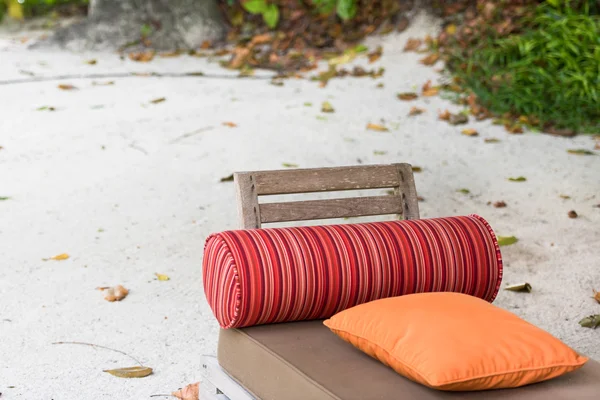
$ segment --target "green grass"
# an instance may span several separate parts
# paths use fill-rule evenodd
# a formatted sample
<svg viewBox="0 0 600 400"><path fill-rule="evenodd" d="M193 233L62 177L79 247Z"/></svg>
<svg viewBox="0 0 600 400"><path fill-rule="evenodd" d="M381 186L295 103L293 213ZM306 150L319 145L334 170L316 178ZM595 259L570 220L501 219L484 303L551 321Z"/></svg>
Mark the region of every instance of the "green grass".
<svg viewBox="0 0 600 400"><path fill-rule="evenodd" d="M481 103L495 113L510 113L516 116L535 116L541 127L553 127L559 129L571 129L577 132L590 133L600 133L600 17L596 14L598 10L583 6L576 10L570 7L568 1L547 1L538 7L533 17L524 21L524 28L521 33L498 39L490 27L489 35L482 39L475 48L468 51L457 51L450 54L448 65L452 72L462 80L465 86L477 95Z"/></svg>

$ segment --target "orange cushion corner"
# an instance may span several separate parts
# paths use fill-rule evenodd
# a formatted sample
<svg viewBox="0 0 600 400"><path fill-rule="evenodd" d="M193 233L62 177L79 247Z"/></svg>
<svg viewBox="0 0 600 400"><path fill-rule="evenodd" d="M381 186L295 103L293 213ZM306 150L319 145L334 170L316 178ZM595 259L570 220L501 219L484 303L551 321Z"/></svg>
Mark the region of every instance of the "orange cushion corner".
<svg viewBox="0 0 600 400"><path fill-rule="evenodd" d="M438 292L415 294L372 301L340 312L324 322L327 327L344 340L393 369L407 378L435 389L451 391L469 391L517 387L548 380L581 368L588 359L580 355L552 335L520 318L514 314L475 297L458 293Z"/></svg>

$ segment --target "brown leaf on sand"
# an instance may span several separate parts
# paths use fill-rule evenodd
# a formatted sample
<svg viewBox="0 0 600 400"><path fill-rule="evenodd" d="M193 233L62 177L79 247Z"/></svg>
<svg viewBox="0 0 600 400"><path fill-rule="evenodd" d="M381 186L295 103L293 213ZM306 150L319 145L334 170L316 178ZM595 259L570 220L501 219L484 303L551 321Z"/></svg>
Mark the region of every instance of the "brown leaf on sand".
<svg viewBox="0 0 600 400"><path fill-rule="evenodd" d="M102 287L97 290L105 291L104 296L105 300L110 301L108 302L120 301L125 298L130 291L121 285L118 285L114 287Z"/></svg>
<svg viewBox="0 0 600 400"><path fill-rule="evenodd" d="M421 39L415 38L409 38L404 48L404 52L414 51L418 49L422 44L423 43Z"/></svg>
<svg viewBox="0 0 600 400"><path fill-rule="evenodd" d="M440 56L440 55L436 53L433 53L429 55L420 60L420 63L427 66L431 66L433 65L439 60Z"/></svg>
<svg viewBox="0 0 600 400"><path fill-rule="evenodd" d="M418 98L418 96L416 93L412 92L405 92L401 93L398 93L397 95L398 99L405 101L410 101Z"/></svg>
<svg viewBox="0 0 600 400"><path fill-rule="evenodd" d="M507 204L503 201L496 201L498 202L494 202L493 205L496 208L503 208L507 206Z"/></svg>
<svg viewBox="0 0 600 400"><path fill-rule="evenodd" d="M77 86L76 88L74 85L68 84L59 84L57 87L62 90L77 90Z"/></svg>
<svg viewBox="0 0 600 400"><path fill-rule="evenodd" d="M429 97L437 95L439 91L439 87L433 87L431 84L431 80L428 80L422 87L422 95L426 97Z"/></svg>
<svg viewBox="0 0 600 400"><path fill-rule="evenodd" d="M232 122L223 122L222 125L225 126L232 128L237 127L237 124Z"/></svg>
<svg viewBox="0 0 600 400"><path fill-rule="evenodd" d="M595 290L593 290L594 295L593 297L599 304L600 302L600 292L598 292Z"/></svg>
<svg viewBox="0 0 600 400"><path fill-rule="evenodd" d="M382 55L382 47L380 46L378 46L376 50L368 54L369 63L373 63L377 61Z"/></svg>
<svg viewBox="0 0 600 400"><path fill-rule="evenodd" d="M570 210L568 213L568 217L572 219L578 218L578 215L576 211L574 210Z"/></svg>
<svg viewBox="0 0 600 400"><path fill-rule="evenodd" d="M147 62L151 61L154 57L155 55L155 51L151 50L147 51L129 53L128 55L129 59L136 62Z"/></svg>
<svg viewBox="0 0 600 400"><path fill-rule="evenodd" d="M506 290L518 292L525 292L530 293L532 290L532 286L528 283L521 283L523 284L519 284L508 286L504 289Z"/></svg>
<svg viewBox="0 0 600 400"><path fill-rule="evenodd" d="M461 131L462 134L468 136L478 136L478 131L472 128L466 128Z"/></svg>
<svg viewBox="0 0 600 400"><path fill-rule="evenodd" d="M265 34L260 34L253 37L250 43L253 47L253 45L258 45L268 43L272 41L273 39L272 35L269 33L263 33Z"/></svg>
<svg viewBox="0 0 600 400"><path fill-rule="evenodd" d="M438 119L441 120L445 121L449 121L452 115L448 110L444 110L444 111L438 113Z"/></svg>
<svg viewBox="0 0 600 400"><path fill-rule="evenodd" d="M160 97L162 98L157 98L150 101L150 103L154 104L158 104L163 102L167 100L166 99L165 97Z"/></svg>
<svg viewBox="0 0 600 400"><path fill-rule="evenodd" d="M172 395L181 400L199 400L199 382L195 382L197 383L190 384L179 390L172 392Z"/></svg>
<svg viewBox="0 0 600 400"><path fill-rule="evenodd" d="M378 124L370 123L369 123L366 128L367 130L371 130L375 131L386 132L390 130L384 126Z"/></svg>
<svg viewBox="0 0 600 400"><path fill-rule="evenodd" d="M421 114L425 112L425 110L421 108L419 108L415 106L413 106L410 110L408 114L410 116L420 115Z"/></svg>

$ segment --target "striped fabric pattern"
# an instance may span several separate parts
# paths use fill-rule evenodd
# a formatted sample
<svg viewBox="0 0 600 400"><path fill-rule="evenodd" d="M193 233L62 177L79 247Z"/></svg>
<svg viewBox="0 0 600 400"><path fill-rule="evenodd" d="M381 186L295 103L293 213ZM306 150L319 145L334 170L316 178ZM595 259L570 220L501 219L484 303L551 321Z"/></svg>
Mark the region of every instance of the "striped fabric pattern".
<svg viewBox="0 0 600 400"><path fill-rule="evenodd" d="M285 228L275 228L226 231L210 235L206 240L203 263L203 279L205 294L215 316L222 328L236 328L271 323L328 318L338 312L356 305L378 299L415 293L448 291L468 294L492 302L498 293L502 277L502 260L496 237L488 223L478 215L429 219Z"/></svg>

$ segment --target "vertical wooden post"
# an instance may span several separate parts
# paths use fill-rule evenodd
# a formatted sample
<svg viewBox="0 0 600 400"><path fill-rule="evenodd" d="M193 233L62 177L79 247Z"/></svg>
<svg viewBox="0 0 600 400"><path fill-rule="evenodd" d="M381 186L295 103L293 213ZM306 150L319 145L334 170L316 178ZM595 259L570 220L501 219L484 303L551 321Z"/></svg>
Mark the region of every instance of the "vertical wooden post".
<svg viewBox="0 0 600 400"><path fill-rule="evenodd" d="M234 174L234 181L236 188L236 193L238 213L239 225L240 229L253 229L261 227L260 211L258 202L258 198L254 176L251 173L241 172Z"/></svg>
<svg viewBox="0 0 600 400"><path fill-rule="evenodd" d="M403 218L410 220L420 218L419 213L418 199L411 165L403 163L404 164L396 164L399 177L399 186L394 190L397 195L401 196L402 200Z"/></svg>

